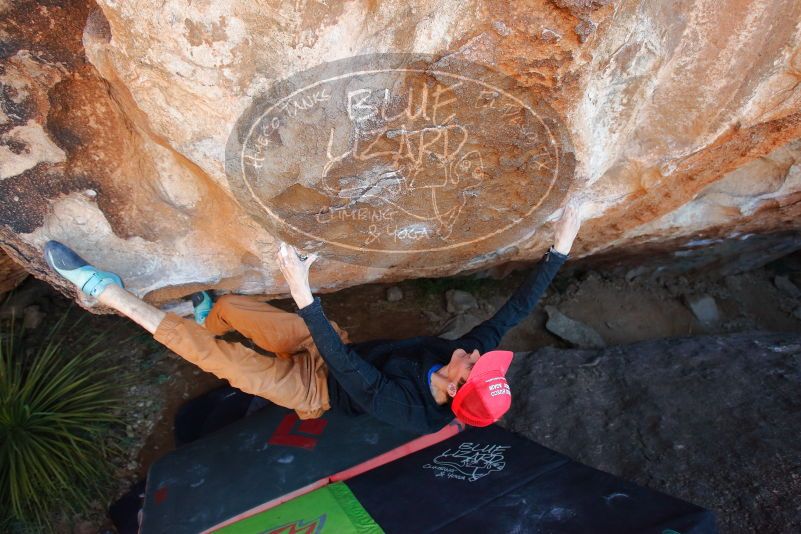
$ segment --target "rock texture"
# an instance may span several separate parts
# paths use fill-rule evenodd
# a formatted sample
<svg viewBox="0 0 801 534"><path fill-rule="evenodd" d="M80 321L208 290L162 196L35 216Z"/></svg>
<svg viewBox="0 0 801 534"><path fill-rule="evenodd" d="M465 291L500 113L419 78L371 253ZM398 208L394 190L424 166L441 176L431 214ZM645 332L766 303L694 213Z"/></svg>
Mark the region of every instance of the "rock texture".
<svg viewBox="0 0 801 534"><path fill-rule="evenodd" d="M598 332L591 327L581 322L567 316L558 310L555 306L548 305L544 307L548 317L545 327L548 331L575 347L582 348L601 348L606 346L605 342Z"/></svg>
<svg viewBox="0 0 801 534"><path fill-rule="evenodd" d="M17 263L4 253L0 252L0 295L15 288L27 277L28 273Z"/></svg>
<svg viewBox="0 0 801 534"><path fill-rule="evenodd" d="M801 2L794 0L571 1L491 2L486 0L383 2L169 0L160 3L74 0L56 3L21 1L0 4L0 245L32 273L70 291L48 273L39 256L46 239L62 239L92 261L120 273L132 291L159 305L202 288L283 295L286 288L272 258L278 238L322 252L312 283L322 291L373 281L448 274L537 258L551 242L550 224L566 195L584 196L593 205L573 255L579 257L672 251L772 232L797 238L801 206ZM352 75L356 55L414 53L414 73L343 79L339 85L311 87L309 75ZM230 147L241 148L242 165L237 169ZM275 103L283 116L259 115ZM383 88L393 93L382 105Z"/></svg>
<svg viewBox="0 0 801 534"><path fill-rule="evenodd" d="M797 385L801 375L801 335L794 333L773 334L754 332L744 334L661 340L599 350L564 350L545 348L533 353L517 353L508 374L514 404L504 419L506 427L591 466L712 509L717 515L720 532L795 532L801 524L801 512L795 502L801 490L801 447L795 437L801 421L801 405Z"/></svg>

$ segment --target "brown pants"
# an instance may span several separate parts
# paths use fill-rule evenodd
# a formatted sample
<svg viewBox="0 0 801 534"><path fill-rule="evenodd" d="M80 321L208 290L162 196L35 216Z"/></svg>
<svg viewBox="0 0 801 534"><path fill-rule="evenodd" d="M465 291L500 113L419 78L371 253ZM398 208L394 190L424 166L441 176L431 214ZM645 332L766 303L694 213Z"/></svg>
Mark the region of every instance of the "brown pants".
<svg viewBox="0 0 801 534"><path fill-rule="evenodd" d="M253 297L226 294L216 302L205 322L205 327L173 314L167 314L158 327L154 335L155 339L188 361L220 378L227 379L231 385L245 392L265 398L276 404L295 410L301 419L317 418L330 408L327 384L327 368L314 343L303 319L296 314L282 311ZM274 353L276 357L265 356L239 343L220 340L215 337L236 330L265 350ZM347 334L332 323L344 342L348 342Z"/></svg>

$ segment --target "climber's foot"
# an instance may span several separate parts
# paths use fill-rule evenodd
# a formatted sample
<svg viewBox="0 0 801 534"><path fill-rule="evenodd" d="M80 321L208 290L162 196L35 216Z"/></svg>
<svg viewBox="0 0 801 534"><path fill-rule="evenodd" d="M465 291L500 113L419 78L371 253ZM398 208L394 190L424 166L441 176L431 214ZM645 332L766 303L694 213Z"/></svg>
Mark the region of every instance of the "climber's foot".
<svg viewBox="0 0 801 534"><path fill-rule="evenodd" d="M200 325L204 325L206 319L213 306L213 301L208 291L201 291L191 295L191 299L194 309L194 317L196 322Z"/></svg>
<svg viewBox="0 0 801 534"><path fill-rule="evenodd" d="M48 241L44 248L44 256L47 263L53 270L76 286L87 296L98 297L108 285L113 284L124 287L123 283L119 276L113 273L101 271L91 265L71 249L58 241Z"/></svg>

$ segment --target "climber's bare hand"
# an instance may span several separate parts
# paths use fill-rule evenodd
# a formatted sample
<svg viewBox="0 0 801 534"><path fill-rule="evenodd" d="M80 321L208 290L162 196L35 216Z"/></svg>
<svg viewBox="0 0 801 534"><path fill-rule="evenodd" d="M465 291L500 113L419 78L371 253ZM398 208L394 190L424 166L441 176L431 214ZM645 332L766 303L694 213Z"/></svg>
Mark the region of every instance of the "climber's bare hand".
<svg viewBox="0 0 801 534"><path fill-rule="evenodd" d="M555 228L555 240L554 247L557 252L567 255L569 252L580 228L582 219L581 214L583 202L579 200L571 200L565 206L562 216L557 222Z"/></svg>
<svg viewBox="0 0 801 534"><path fill-rule="evenodd" d="M298 307L302 308L312 303L313 299L309 284L309 269L311 265L317 258L317 254L310 254L307 256L299 254L296 249L287 243L281 242L277 256L278 265L286 280L291 294Z"/></svg>

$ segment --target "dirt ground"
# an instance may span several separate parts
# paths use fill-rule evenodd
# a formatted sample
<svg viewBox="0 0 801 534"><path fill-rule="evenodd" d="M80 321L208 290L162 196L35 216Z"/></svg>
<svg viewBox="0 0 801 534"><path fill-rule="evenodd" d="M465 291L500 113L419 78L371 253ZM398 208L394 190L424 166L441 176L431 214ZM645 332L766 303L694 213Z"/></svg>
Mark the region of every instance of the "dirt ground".
<svg viewBox="0 0 801 534"><path fill-rule="evenodd" d="M801 526L801 444L797 438L801 422L801 333L746 333L664 339L593 350L544 348L532 353L517 354L508 376L515 400L502 425L582 462L637 483L714 510L721 533L798 533Z"/></svg>
<svg viewBox="0 0 801 534"><path fill-rule="evenodd" d="M755 271L719 278L628 279L625 275L593 272L565 273L556 278L537 310L505 337L500 348L526 353L545 347L568 348L572 345L547 331L544 305L555 306L564 314L595 329L609 346L674 337L757 331L801 333L801 299L788 290L786 284L777 284L776 276L785 276L801 288L801 257L795 255ZM488 317L503 304L523 278L524 272L516 272L502 280L463 278L407 281L393 286L369 285L322 296L327 316L347 330L353 341L466 331L474 323ZM112 316L88 316L88 327L107 329L111 342L120 342L119 359L136 378L127 393L125 456L117 459L119 486L116 497L145 475L150 464L173 448L172 418L183 402L221 384L220 380L190 365L151 339L149 335L125 319ZM43 283L29 278L17 291L7 297L0 310L0 315L31 316L29 327L44 328L59 318L69 303ZM700 322L687 303L703 295L714 297L720 317L714 322ZM452 289L467 291L475 298L475 307L461 313L449 313L445 294ZM75 525L74 532L96 532L107 503L98 503L96 512ZM290 311L294 304L279 300L273 303ZM389 301L389 293L403 293L399 300ZM755 455L759 452L759 443L753 443ZM77 309L76 315L87 313Z"/></svg>

